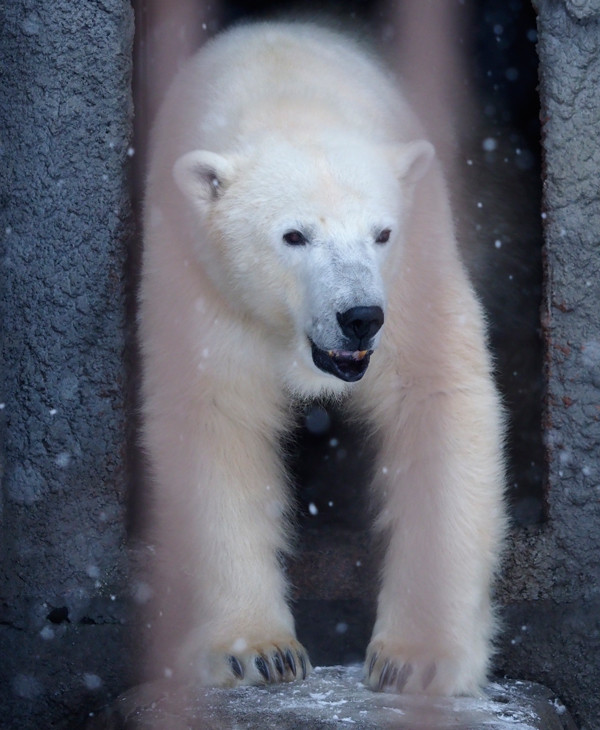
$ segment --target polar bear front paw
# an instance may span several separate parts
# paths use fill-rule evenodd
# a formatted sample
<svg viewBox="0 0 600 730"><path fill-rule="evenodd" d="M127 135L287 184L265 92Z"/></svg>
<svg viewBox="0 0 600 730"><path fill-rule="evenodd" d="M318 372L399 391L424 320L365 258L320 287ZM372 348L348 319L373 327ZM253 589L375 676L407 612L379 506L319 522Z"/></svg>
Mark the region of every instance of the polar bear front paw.
<svg viewBox="0 0 600 730"><path fill-rule="evenodd" d="M478 695L480 682L469 674L457 659L421 649L408 648L381 641L373 641L368 647L365 665L365 685L374 691L434 695Z"/></svg>
<svg viewBox="0 0 600 730"><path fill-rule="evenodd" d="M242 685L262 685L306 679L312 668L307 652L301 644L293 638L280 641L247 643L239 640L229 647L212 651L207 662L208 670L204 679L206 684L213 686L230 687Z"/></svg>

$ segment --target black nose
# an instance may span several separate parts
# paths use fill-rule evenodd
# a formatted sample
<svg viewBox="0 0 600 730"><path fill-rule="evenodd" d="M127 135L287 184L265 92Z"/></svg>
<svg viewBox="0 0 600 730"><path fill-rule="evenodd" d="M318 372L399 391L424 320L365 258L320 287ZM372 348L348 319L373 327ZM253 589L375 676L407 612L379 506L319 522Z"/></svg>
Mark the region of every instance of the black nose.
<svg viewBox="0 0 600 730"><path fill-rule="evenodd" d="M384 315L380 306L369 306L367 307L354 307L343 313L337 313L337 319L342 331L351 343L350 347L361 350L369 348L370 341L379 330L383 324L384 320Z"/></svg>

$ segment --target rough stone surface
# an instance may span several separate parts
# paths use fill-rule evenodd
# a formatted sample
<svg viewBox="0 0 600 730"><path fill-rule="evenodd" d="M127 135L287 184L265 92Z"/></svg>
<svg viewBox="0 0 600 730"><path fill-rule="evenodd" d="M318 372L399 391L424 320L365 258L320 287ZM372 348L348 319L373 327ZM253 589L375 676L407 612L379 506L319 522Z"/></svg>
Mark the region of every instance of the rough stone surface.
<svg viewBox="0 0 600 730"><path fill-rule="evenodd" d="M541 96L544 120L543 128L546 177L544 183L546 255L546 297L544 319L547 341L548 393L546 433L550 462L550 485L549 516L557 546L568 559L564 570L553 578L553 588L565 597L596 597L600 595L600 516L598 448L600 444L600 262L600 190L599 185L600 147L600 23L598 18L577 24L563 12L562 6L549 2L540 7Z"/></svg>
<svg viewBox="0 0 600 730"><path fill-rule="evenodd" d="M543 681L560 694L582 728L600 728L600 486L600 316L600 196L599 191L600 141L600 19L596 2L543 0L537 1L544 164L545 294L542 317L546 343L547 400L544 426L548 463L547 520L543 526L515 532L500 593L507 626L501 651L501 665L509 674Z"/></svg>
<svg viewBox="0 0 600 730"><path fill-rule="evenodd" d="M592 18L600 15L600 0L566 0L566 6L569 13L574 17L579 20Z"/></svg>
<svg viewBox="0 0 600 730"><path fill-rule="evenodd" d="M2 382L0 386L2 455L0 593L0 725L10 722L15 727L50 727L90 695L123 688L119 652L113 649L121 632L126 490L125 265L131 222L127 181L127 163L132 111L130 98L132 10L120 0L55 1L11 0L0 5L0 258L2 289L0 301Z"/></svg>
<svg viewBox="0 0 600 730"><path fill-rule="evenodd" d="M263 688L248 687L231 690L175 690L164 683L146 685L122 696L111 707L89 718L86 730L156 730L160 729L227 730L234 728L255 729L269 727L285 730L315 730L352 727L362 730L388 730L404 728L412 730L454 729L463 730L575 730L575 726L562 703L547 689L534 683L506 681L489 685L485 698L431 698L370 692L361 682L362 670L360 666L317 668L306 681Z"/></svg>

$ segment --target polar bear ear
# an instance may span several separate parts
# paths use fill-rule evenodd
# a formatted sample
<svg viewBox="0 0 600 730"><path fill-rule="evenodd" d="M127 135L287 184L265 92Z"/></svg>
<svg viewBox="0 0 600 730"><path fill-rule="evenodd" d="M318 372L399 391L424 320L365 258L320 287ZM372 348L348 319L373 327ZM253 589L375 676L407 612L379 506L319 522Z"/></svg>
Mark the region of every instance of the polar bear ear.
<svg viewBox="0 0 600 730"><path fill-rule="evenodd" d="M425 140L417 140L395 146L394 151L395 168L399 179L404 182L411 183L415 183L419 180L426 174L430 167L435 154L434 146L429 142Z"/></svg>
<svg viewBox="0 0 600 730"><path fill-rule="evenodd" d="M233 176L234 165L228 158L212 152L200 150L196 150L182 155L175 163L173 170L173 175L176 182L181 191L194 202L199 201L209 202L217 199Z"/></svg>

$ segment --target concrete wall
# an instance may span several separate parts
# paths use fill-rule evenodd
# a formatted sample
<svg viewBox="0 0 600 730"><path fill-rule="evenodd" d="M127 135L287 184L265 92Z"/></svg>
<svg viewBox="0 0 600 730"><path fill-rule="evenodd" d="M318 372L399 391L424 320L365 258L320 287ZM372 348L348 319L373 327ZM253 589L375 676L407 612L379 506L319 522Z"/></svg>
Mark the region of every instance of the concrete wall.
<svg viewBox="0 0 600 730"><path fill-rule="evenodd" d="M13 727L50 727L108 691L122 688L123 601L126 483L125 271L128 240L132 231L127 175L132 110L130 90L133 26L131 6L122 0L12 0L0 4L0 278L2 450L0 601L0 726L10 719Z"/></svg>
<svg viewBox="0 0 600 730"><path fill-rule="evenodd" d="M502 652L502 667L512 676L537 679L561 694L584 728L600 728L600 498L600 2L596 0L539 0L537 4L543 144L545 168L543 206L545 233L545 294L542 315L546 344L547 401L544 427L548 461L547 521L542 527L516 533L503 590L508 628Z"/></svg>

